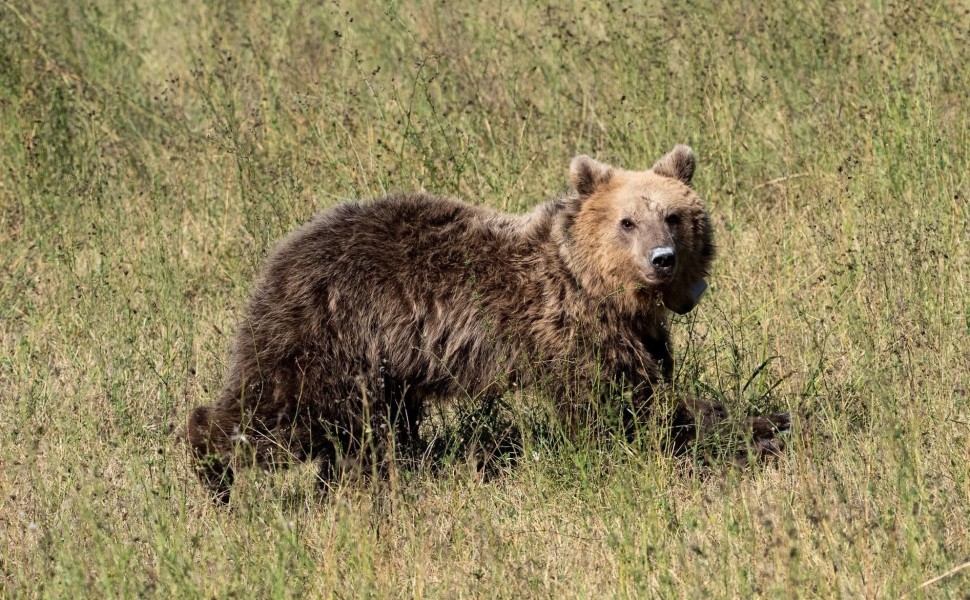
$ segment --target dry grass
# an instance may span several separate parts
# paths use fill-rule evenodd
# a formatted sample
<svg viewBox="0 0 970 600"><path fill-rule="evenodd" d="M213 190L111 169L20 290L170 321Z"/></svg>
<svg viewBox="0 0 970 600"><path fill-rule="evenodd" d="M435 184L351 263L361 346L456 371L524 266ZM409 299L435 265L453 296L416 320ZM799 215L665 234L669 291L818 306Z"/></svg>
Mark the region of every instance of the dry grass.
<svg viewBox="0 0 970 600"><path fill-rule="evenodd" d="M0 595L15 597L362 597L898 597L966 598L969 593L970 501L970 249L970 108L970 14L962 2L741 3L567 3L295 2L0 2ZM519 212L564 189L567 160L578 152L644 168L676 142L691 142L702 161L695 183L710 205L721 251L709 294L690 318L676 325L680 383L723 398L734 410L788 409L798 416L791 452L775 465L743 470L686 468L682 462L626 446L533 444L524 463L486 484L456 465L442 474L402 474L380 493L345 487L328 500L316 497L310 469L266 477L246 473L231 512L210 506L172 434L187 412L218 388L229 334L261 258L274 241L314 212L339 200L421 188Z"/></svg>

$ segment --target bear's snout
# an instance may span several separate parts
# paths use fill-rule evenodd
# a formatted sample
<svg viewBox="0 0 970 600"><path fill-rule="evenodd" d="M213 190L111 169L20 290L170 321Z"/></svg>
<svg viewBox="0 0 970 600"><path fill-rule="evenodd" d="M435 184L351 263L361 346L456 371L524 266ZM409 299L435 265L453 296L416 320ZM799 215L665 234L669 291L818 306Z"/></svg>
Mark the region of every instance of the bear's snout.
<svg viewBox="0 0 970 600"><path fill-rule="evenodd" d="M650 262L658 276L664 278L669 278L673 273L676 262L676 254L674 248L670 246L654 248L650 258Z"/></svg>

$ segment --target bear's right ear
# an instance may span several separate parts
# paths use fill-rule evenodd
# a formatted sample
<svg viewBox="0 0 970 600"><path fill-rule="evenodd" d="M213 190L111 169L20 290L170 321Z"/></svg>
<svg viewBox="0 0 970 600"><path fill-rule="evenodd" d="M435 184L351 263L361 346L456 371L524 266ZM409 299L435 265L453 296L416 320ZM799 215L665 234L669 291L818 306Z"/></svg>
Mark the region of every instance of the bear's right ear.
<svg viewBox="0 0 970 600"><path fill-rule="evenodd" d="M569 172L571 184L581 198L586 198L593 194L596 188L608 182L613 174L613 169L608 165L599 162L586 155L579 155L571 160Z"/></svg>
<svg viewBox="0 0 970 600"><path fill-rule="evenodd" d="M676 179L690 186L696 165L696 159L692 149L688 146L679 143L674 149L659 159L653 166L651 170L657 174Z"/></svg>

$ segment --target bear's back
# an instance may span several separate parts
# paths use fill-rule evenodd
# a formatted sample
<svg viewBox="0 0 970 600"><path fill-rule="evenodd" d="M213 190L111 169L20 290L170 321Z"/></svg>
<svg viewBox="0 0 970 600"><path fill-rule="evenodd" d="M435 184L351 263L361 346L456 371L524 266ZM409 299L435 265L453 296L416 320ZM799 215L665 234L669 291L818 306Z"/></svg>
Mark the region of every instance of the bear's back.
<svg viewBox="0 0 970 600"><path fill-rule="evenodd" d="M380 360L391 362L410 375L419 370L428 379L446 378L450 369L478 371L490 378L499 367L491 353L499 347L524 336L541 316L537 311L549 295L541 289L548 285L538 265L548 263L531 230L532 217L511 215L469 205L453 199L412 194L365 202L345 202L322 212L282 241L268 258L250 301L248 318L240 329L236 349L243 356L256 347L264 364L304 350L328 355L350 368ZM436 357L434 369L429 367L428 357Z"/></svg>
<svg viewBox="0 0 970 600"><path fill-rule="evenodd" d="M290 297L311 293L322 286L339 286L343 292L355 292L362 297L373 297L374 287L389 287L389 293L406 294L410 291L431 290L445 294L448 288L464 288L468 278L509 267L509 261L530 251L517 225L523 218L474 206L449 198L421 195L395 195L372 201L342 203L322 212L283 241L268 259L263 272L264 283Z"/></svg>

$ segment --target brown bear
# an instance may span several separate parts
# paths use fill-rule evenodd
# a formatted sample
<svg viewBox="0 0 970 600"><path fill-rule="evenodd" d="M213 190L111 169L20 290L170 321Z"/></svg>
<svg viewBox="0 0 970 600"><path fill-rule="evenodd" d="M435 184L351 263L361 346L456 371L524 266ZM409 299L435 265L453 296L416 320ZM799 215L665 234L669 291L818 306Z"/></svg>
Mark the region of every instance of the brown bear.
<svg viewBox="0 0 970 600"><path fill-rule="evenodd" d="M582 155L573 159L570 168L571 191L520 216L429 195L395 195L368 202L346 202L324 211L283 240L267 259L232 347L225 389L215 404L196 408L188 417L187 435L198 474L218 499L227 500L233 477L232 465L252 461L268 466L289 458L320 461L323 482L338 474L337 462L378 460L391 444L404 450L418 443L418 429L427 403L461 397L486 402L511 389L541 385L570 423L599 390L622 389L634 418L649 407L653 388L672 374L667 310L682 314L692 310L706 286L705 279L715 253L711 225L703 202L691 186L696 160L690 148L680 144L643 173L614 168ZM674 410L674 447L683 448L698 432L727 417L720 405L684 400ZM775 432L788 426L786 415L752 419L753 434L763 450L779 449Z"/></svg>

